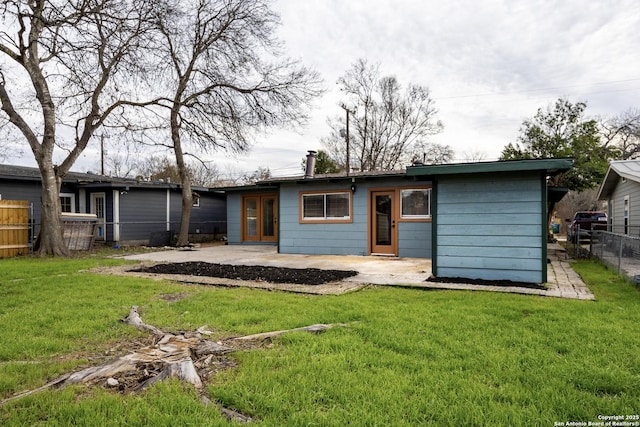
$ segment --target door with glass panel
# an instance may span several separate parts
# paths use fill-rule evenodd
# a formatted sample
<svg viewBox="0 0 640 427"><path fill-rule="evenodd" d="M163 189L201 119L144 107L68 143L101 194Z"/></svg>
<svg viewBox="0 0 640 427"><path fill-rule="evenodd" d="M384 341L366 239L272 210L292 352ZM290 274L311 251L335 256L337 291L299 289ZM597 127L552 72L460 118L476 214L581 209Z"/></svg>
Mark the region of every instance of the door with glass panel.
<svg viewBox="0 0 640 427"><path fill-rule="evenodd" d="M273 194L265 195L243 196L243 226L242 233L244 241L277 242L277 195Z"/></svg>
<svg viewBox="0 0 640 427"><path fill-rule="evenodd" d="M90 212L96 215L97 221L95 232L95 240L106 240L106 226L105 203L105 193L91 193Z"/></svg>
<svg viewBox="0 0 640 427"><path fill-rule="evenodd" d="M395 191L375 191L371 192L370 211L370 221L371 225L370 236L370 248L371 254L392 255L397 255L397 233L396 220Z"/></svg>

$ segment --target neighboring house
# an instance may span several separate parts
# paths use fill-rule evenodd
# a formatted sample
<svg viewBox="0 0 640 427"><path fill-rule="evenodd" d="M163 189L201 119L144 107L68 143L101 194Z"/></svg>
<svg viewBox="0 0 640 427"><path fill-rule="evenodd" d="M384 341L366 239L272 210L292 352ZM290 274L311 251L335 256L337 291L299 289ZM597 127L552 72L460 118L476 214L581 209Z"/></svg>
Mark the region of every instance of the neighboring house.
<svg viewBox="0 0 640 427"><path fill-rule="evenodd" d="M609 224L609 230L615 233L632 235L636 236L640 235L640 160L623 160L621 161L612 161L598 192L598 200L607 201L607 212Z"/></svg>
<svg viewBox="0 0 640 427"><path fill-rule="evenodd" d="M548 176L570 169L573 161L567 159L548 159L454 164L410 167L402 171L339 174L269 179L253 185L227 189L228 244L276 244L280 253L373 255L432 258L432 273L437 277L496 280L542 283L547 281L547 189L546 180Z"/></svg>
<svg viewBox="0 0 640 427"><path fill-rule="evenodd" d="M116 244L152 244L157 245L168 244L172 236L178 232L181 210L181 186L168 182L150 182L104 176L96 174L71 172L64 178L61 188L60 195L63 213L92 213L97 215L98 221L96 232L96 240ZM226 203L224 194L214 189L202 188L194 188L197 198L192 211L190 227L191 241L219 238L226 233ZM34 225L34 235L38 232L41 215L41 180L38 168L4 165L0 165L0 199L29 200L33 205L33 213L31 219Z"/></svg>

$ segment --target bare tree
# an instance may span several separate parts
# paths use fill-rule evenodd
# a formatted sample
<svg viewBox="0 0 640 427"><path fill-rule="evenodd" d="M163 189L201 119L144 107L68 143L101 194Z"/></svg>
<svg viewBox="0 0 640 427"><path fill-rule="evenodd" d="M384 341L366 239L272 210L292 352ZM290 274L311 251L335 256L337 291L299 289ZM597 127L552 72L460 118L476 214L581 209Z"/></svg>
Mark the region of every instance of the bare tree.
<svg viewBox="0 0 640 427"><path fill-rule="evenodd" d="M175 162L175 158L171 158L167 156L154 155L145 157L141 161L137 163L136 171L138 176L154 181L159 180L163 180L171 182L180 182L180 172ZM207 165L200 161L188 161L185 165L191 182L194 186L207 187L213 187L220 179L220 174L216 167L212 165Z"/></svg>
<svg viewBox="0 0 640 427"><path fill-rule="evenodd" d="M193 185L203 187L213 187L217 186L221 179L221 174L218 168L213 164L207 164L207 162L198 161L190 163L189 170L191 180Z"/></svg>
<svg viewBox="0 0 640 427"><path fill-rule="evenodd" d="M350 117L350 156L355 166L361 170L389 170L397 168L402 163L408 164L412 159L415 144L426 144L429 137L442 131L443 125L436 117L437 111L433 100L427 87L410 83L404 91L396 78L392 76L381 76L379 65L370 65L365 59L360 59L337 81L346 97L345 105L349 105ZM346 116L330 121L332 133L322 141L332 158L340 164L346 164L345 139L339 130L346 127Z"/></svg>
<svg viewBox="0 0 640 427"><path fill-rule="evenodd" d="M306 107L313 98L321 93L320 80L317 74L288 59L281 59L281 53L274 32L280 18L270 9L268 0L167 0L158 16L160 64L168 64L166 69L161 68L163 85L171 91L160 104L168 109L172 143L183 191L181 221L177 245L187 245L189 222L192 204L191 180L185 164L186 147L190 146L202 150L224 149L234 152L245 151L252 145L254 131L271 126L300 124L306 120Z"/></svg>
<svg viewBox="0 0 640 427"><path fill-rule="evenodd" d="M251 173L245 174L241 177L239 181L241 185L248 185L257 183L257 182L269 179L272 177L271 171L270 171L269 167L264 167L260 166L260 167Z"/></svg>
<svg viewBox="0 0 640 427"><path fill-rule="evenodd" d="M601 120L599 124L601 136L605 144L613 147L619 150L619 159L624 160L635 159L640 158L640 110L632 108L616 116L609 119Z"/></svg>
<svg viewBox="0 0 640 427"><path fill-rule="evenodd" d="M423 164L441 164L450 163L453 161L455 153L451 146L428 142L420 141L412 145L412 163L419 162Z"/></svg>
<svg viewBox="0 0 640 427"><path fill-rule="evenodd" d="M487 157L486 153L478 150L472 149L472 150L464 152L463 155L463 160L466 162L478 162L486 160Z"/></svg>
<svg viewBox="0 0 640 427"><path fill-rule="evenodd" d="M559 218L564 224L568 218L569 219L573 218L575 212L580 211L584 211L603 210L602 202L599 202L597 198L598 189L589 189L582 191L569 191L556 206L556 217Z"/></svg>
<svg viewBox="0 0 640 427"><path fill-rule="evenodd" d="M119 135L110 135L104 132L99 137L101 144L101 160L93 163L93 169L104 175L125 178L135 177L138 173L138 169L140 165L146 158L147 154L144 149L144 145L126 137L120 139Z"/></svg>
<svg viewBox="0 0 640 427"><path fill-rule="evenodd" d="M145 15L150 9L150 2L123 0L6 0L1 5L4 26L0 34L0 57L6 61L0 70L0 100L3 111L10 123L18 129L28 144L38 165L42 181L42 217L38 247L39 254L68 255L68 250L63 241L59 191L62 180L77 159L87 146L94 132L111 118L117 110L136 97L136 85L129 83L132 71L144 63L137 54L148 29ZM65 154L59 166L53 163L54 149ZM64 132L69 136L65 138L58 136ZM28 87L28 94L22 91Z"/></svg>

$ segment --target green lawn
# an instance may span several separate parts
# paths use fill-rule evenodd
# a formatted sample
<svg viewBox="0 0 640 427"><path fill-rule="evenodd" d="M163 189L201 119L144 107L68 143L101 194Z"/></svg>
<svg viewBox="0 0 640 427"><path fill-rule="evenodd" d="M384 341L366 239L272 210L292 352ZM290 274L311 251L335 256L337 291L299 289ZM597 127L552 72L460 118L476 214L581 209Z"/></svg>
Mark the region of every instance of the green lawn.
<svg viewBox="0 0 640 427"><path fill-rule="evenodd" d="M585 260L574 264L598 300L594 302L483 292L419 290L376 287L341 296L308 296L258 290L191 286L144 279L103 276L86 272L91 267L121 263L113 259L97 257L66 260L28 259L0 260L0 400L20 391L38 387L64 373L103 362L107 350L145 335L120 321L132 305L140 305L144 321L162 328L191 330L206 324L219 338L324 323L349 323L349 327L332 329L320 335L294 333L278 338L271 347L234 353L239 367L213 378L207 389L210 399L256 418L255 425L360 425L553 426L555 422L597 422L599 415L640 415L640 291L600 265ZM200 426L229 424L214 405L205 406L192 388L171 380L140 394L123 396L104 389L79 386L41 392L0 407L0 425L17 426L44 425L107 425ZM183 294L176 302L164 297L168 294Z"/></svg>

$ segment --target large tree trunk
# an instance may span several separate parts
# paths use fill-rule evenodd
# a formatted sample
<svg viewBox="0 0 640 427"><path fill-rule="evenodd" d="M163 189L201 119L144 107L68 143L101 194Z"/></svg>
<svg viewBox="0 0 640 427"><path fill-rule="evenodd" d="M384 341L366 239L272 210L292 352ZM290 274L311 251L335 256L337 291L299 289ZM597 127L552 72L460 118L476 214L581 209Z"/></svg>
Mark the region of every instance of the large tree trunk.
<svg viewBox="0 0 640 427"><path fill-rule="evenodd" d="M63 234L63 225L61 217L61 206L59 196L59 185L52 167L51 169L41 169L42 180L41 207L41 220L37 246L35 249L39 255L68 256L69 251L64 241Z"/></svg>

